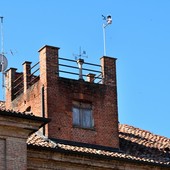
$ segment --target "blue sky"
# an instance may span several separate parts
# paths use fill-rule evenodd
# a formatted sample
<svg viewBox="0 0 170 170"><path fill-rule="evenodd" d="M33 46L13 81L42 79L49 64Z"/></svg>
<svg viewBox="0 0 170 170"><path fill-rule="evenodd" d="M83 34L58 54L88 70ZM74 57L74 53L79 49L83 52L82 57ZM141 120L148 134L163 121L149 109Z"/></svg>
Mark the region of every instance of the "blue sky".
<svg viewBox="0 0 170 170"><path fill-rule="evenodd" d="M117 73L118 95L119 119L120 122L144 129L160 135L166 136L170 138L170 127L169 123L170 115L170 9L170 0L88 0L84 1L80 0L47 0L1 0L0 5L0 15L4 17L3 29L4 33L4 48L5 54L8 59L8 68L13 67L18 68L18 71L22 71L22 63L25 61L31 61L34 65L38 60L38 51L44 44L60 47L60 56L65 58L74 59L73 53L78 53L80 47L87 52L88 57L85 61L100 64L100 57L103 56L103 36L102 27L103 21L101 15L111 15L113 20L112 25L109 25L106 30L106 52L108 56L117 58ZM0 96L3 100L3 95L1 90ZM13 55L9 52L12 51Z"/></svg>

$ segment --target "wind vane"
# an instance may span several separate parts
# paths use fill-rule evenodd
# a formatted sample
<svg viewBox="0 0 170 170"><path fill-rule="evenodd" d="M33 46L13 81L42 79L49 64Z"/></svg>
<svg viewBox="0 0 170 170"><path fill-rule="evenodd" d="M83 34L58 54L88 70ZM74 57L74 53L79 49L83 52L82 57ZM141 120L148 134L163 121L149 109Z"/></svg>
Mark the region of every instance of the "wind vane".
<svg viewBox="0 0 170 170"><path fill-rule="evenodd" d="M72 54L75 56L75 60L80 59L83 57L89 58L88 57L86 54L86 51L82 50L84 51L81 51L81 46L79 49L79 54Z"/></svg>
<svg viewBox="0 0 170 170"><path fill-rule="evenodd" d="M75 58L75 59L77 62L79 69L79 80L83 80L83 76L82 72L83 68L82 67L84 63L84 59L81 58L84 57L89 57L87 56L86 55L86 51L81 52L81 46L79 49L79 54L74 54Z"/></svg>

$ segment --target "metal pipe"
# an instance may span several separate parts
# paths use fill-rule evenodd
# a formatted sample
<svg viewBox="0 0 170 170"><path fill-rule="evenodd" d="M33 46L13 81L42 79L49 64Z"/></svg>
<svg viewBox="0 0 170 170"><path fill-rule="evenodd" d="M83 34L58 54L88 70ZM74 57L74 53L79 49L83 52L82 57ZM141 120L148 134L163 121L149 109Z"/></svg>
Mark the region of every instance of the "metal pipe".
<svg viewBox="0 0 170 170"><path fill-rule="evenodd" d="M103 35L104 47L104 56L106 56L106 30L105 29L106 25L104 23L103 26Z"/></svg>
<svg viewBox="0 0 170 170"><path fill-rule="evenodd" d="M77 60L78 65L79 69L79 80L83 80L82 67L82 66L84 62L84 60L80 58L80 59Z"/></svg>
<svg viewBox="0 0 170 170"><path fill-rule="evenodd" d="M44 84L41 88L41 113L43 118L45 118L45 109L44 96ZM45 127L46 126L42 127L42 130L44 136L45 134Z"/></svg>

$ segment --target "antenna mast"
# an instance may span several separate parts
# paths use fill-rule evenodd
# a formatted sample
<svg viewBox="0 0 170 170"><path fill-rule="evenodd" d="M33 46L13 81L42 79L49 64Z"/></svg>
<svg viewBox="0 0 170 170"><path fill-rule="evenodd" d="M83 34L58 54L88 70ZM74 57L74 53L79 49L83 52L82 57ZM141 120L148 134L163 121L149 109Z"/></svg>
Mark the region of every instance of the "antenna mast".
<svg viewBox="0 0 170 170"><path fill-rule="evenodd" d="M0 72L2 72L2 90L5 86L4 83L4 79L5 71L7 67L7 62L8 64L7 59L4 55L4 43L3 28L3 16L0 16L1 23L0 24L1 28L0 32L1 30L0 34L1 32L1 46L0 61ZM3 97L4 99L4 96Z"/></svg>
<svg viewBox="0 0 170 170"><path fill-rule="evenodd" d="M104 56L106 56L106 27L111 24L112 24L112 20L111 15L109 15L106 17L102 15L104 21L105 19L106 21L105 25L104 23L103 26L103 34L104 48Z"/></svg>
<svg viewBox="0 0 170 170"><path fill-rule="evenodd" d="M1 54L4 55L4 43L3 30L3 16L0 16L1 22Z"/></svg>

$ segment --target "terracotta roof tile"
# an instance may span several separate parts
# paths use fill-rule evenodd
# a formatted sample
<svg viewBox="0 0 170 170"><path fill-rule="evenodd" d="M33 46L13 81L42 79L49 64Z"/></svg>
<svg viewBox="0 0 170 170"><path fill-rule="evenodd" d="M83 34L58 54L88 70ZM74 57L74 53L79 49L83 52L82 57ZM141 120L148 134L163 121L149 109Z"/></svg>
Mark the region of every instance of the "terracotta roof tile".
<svg viewBox="0 0 170 170"><path fill-rule="evenodd" d="M24 119L38 121L42 123L39 124L39 128L40 128L49 122L50 122L50 119L48 118L39 117L34 115L33 113L29 112L30 113L26 112L19 112L11 110L8 110L0 108L0 115L3 116L7 116ZM34 131L32 131L33 134L36 130L35 128Z"/></svg>
<svg viewBox="0 0 170 170"><path fill-rule="evenodd" d="M0 110L2 111L6 111L7 112L16 114L21 115L26 115L35 116L33 113L25 111L26 112L24 112L13 110L6 109L5 102L6 101L0 101Z"/></svg>
<svg viewBox="0 0 170 170"><path fill-rule="evenodd" d="M122 152L116 152L97 149L86 147L75 146L61 143L53 141L37 133L36 133L29 137L28 142L27 140L28 145L31 145L43 147L61 149L66 151L75 152L86 153L98 155L111 157L113 158L126 159L130 160L143 161L150 163L162 164L170 166L170 139L167 138L162 136L152 134L151 132L142 130L138 128L136 128L132 126L120 124L119 128L120 148Z"/></svg>
<svg viewBox="0 0 170 170"><path fill-rule="evenodd" d="M47 138L43 136L39 135L36 133L33 134L28 138L27 143L29 145L34 145L38 146L51 148L55 148L57 144L56 144Z"/></svg>
<svg viewBox="0 0 170 170"><path fill-rule="evenodd" d="M108 151L95 149L91 148L82 147L78 146L73 146L65 144L55 143L49 139L46 138L46 137L39 135L35 133L28 139L27 143L28 145L32 145L44 147L53 148L59 148L65 150L76 152L89 153L99 155L103 155L112 157L125 158L131 159L132 158L137 160L141 159L139 158L122 153Z"/></svg>
<svg viewBox="0 0 170 170"><path fill-rule="evenodd" d="M5 102L4 101L0 101L0 109L3 110L5 109Z"/></svg>
<svg viewBox="0 0 170 170"><path fill-rule="evenodd" d="M125 153L127 153L133 156L140 157L146 159L152 160L153 162L157 162L170 165L170 139L167 138L162 136L156 135L148 131L143 130L132 126L120 124L119 126L119 130L120 146L121 150Z"/></svg>

